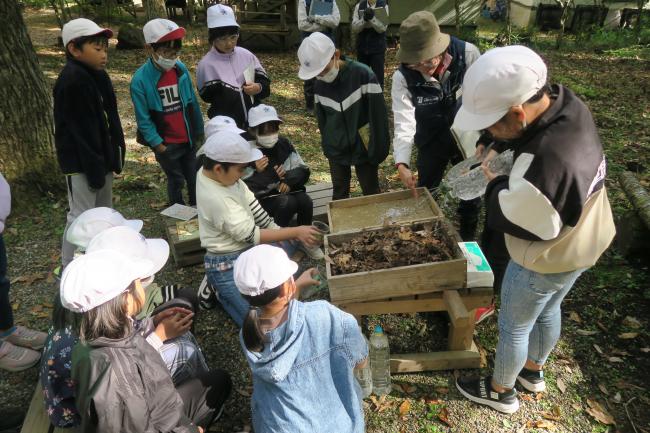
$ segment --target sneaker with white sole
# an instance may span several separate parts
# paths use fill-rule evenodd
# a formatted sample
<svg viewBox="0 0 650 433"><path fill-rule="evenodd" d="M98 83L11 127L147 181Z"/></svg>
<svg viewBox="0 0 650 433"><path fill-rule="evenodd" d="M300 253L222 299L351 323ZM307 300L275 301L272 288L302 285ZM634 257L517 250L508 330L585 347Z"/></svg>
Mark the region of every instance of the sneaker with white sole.
<svg viewBox="0 0 650 433"><path fill-rule="evenodd" d="M500 393L493 390L491 384L491 376L481 378L458 378L456 381L456 386L460 393L468 399L479 404L488 406L500 412L508 414L516 412L519 408L519 401L517 397L517 393L515 389Z"/></svg>
<svg viewBox="0 0 650 433"><path fill-rule="evenodd" d="M308 247L308 246L302 243L299 244L299 249L303 251L313 260L323 260L324 258L324 254L322 250L319 246L312 247Z"/></svg>
<svg viewBox="0 0 650 433"><path fill-rule="evenodd" d="M0 342L0 368L8 371L15 372L22 371L37 365L40 360L41 356L40 352L24 347L17 346L7 341Z"/></svg>
<svg viewBox="0 0 650 433"><path fill-rule="evenodd" d="M537 393L544 392L546 388L543 371L535 371L522 368L516 379L517 382L525 389L530 392Z"/></svg>
<svg viewBox="0 0 650 433"><path fill-rule="evenodd" d="M494 314L495 312L495 305L493 304L487 307L480 307L476 309L475 318L475 324L478 324Z"/></svg>
<svg viewBox="0 0 650 433"><path fill-rule="evenodd" d="M6 336L0 338L0 341L10 342L14 345L35 350L39 350L43 348L47 337L46 333L30 329L23 326L17 325L12 333Z"/></svg>

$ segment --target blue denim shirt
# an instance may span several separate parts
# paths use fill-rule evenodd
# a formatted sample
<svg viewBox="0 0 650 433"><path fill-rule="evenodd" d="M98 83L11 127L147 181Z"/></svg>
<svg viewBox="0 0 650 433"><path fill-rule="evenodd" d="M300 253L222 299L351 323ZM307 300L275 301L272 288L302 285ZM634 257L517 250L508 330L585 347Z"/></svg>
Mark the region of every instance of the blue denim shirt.
<svg viewBox="0 0 650 433"><path fill-rule="evenodd" d="M246 349L240 332L240 342L253 374L252 416L255 433L364 433L364 423L360 388L353 375L353 367L368 356L368 348L354 317L324 301L304 303L295 300L290 303L287 321L266 334L269 341L262 352L251 352Z"/></svg>

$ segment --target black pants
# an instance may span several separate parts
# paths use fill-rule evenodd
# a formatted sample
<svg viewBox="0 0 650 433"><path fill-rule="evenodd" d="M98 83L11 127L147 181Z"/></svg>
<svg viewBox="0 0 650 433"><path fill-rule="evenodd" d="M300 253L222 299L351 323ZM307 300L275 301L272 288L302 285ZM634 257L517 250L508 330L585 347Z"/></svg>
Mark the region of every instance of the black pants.
<svg viewBox="0 0 650 433"><path fill-rule="evenodd" d="M4 240L2 234L0 234L0 330L6 330L11 328L14 326L13 313L9 298L10 282L7 276L7 258Z"/></svg>
<svg viewBox="0 0 650 433"><path fill-rule="evenodd" d="M296 215L297 225L311 225L313 214L313 201L305 191L298 191L290 193L261 199L260 203L270 216L274 219L275 223L282 227L287 227L295 214Z"/></svg>
<svg viewBox="0 0 650 433"><path fill-rule="evenodd" d="M333 186L333 194L332 199L335 200L349 198L350 191L351 171L351 166L347 165L342 165L329 160L330 170ZM367 163L355 165L355 169L356 175L362 189L363 195L368 195L380 193L378 178L378 166Z"/></svg>
<svg viewBox="0 0 650 433"><path fill-rule="evenodd" d="M367 53L357 52L357 60L371 68L375 75L382 89L384 88L384 76L385 54L385 50L384 52L374 53Z"/></svg>
<svg viewBox="0 0 650 433"><path fill-rule="evenodd" d="M187 184L189 199L189 205L193 207L196 203L196 152L188 142L187 144L170 144L166 146L166 150L162 153L155 152L156 159L167 176L167 186L168 200L170 205L177 203L184 205L182 190L185 182Z"/></svg>
<svg viewBox="0 0 650 433"><path fill-rule="evenodd" d="M450 133L448 136L440 140L422 147L418 149L417 165L418 173L418 186L425 187L429 189L433 189L438 187L442 179L448 164L455 164L462 161L463 157ZM478 198L473 200L459 202L458 211L460 227L460 236L465 241L471 241L475 240L476 229L478 224L478 217L480 210L481 200Z"/></svg>
<svg viewBox="0 0 650 433"><path fill-rule="evenodd" d="M303 88L306 108L310 110L314 108L314 85L316 78L314 78L307 80L303 81Z"/></svg>
<svg viewBox="0 0 650 433"><path fill-rule="evenodd" d="M232 383L229 374L222 370L211 370L211 371L183 383L176 388L184 404L185 414L196 424L207 430L209 427L220 414L223 406L231 391Z"/></svg>

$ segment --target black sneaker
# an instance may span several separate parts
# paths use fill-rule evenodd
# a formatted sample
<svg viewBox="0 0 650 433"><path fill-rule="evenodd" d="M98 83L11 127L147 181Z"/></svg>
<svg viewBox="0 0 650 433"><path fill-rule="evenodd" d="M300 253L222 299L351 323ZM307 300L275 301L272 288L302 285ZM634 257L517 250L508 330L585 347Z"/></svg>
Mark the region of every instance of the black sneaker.
<svg viewBox="0 0 650 433"><path fill-rule="evenodd" d="M544 392L546 388L543 371L536 371L530 370L523 368L518 375L517 382L525 389L530 392L537 393Z"/></svg>
<svg viewBox="0 0 650 433"><path fill-rule="evenodd" d="M200 307L205 310L209 310L215 308L217 304L217 300L215 292L207 280L207 276L205 276L201 282L197 293Z"/></svg>
<svg viewBox="0 0 650 433"><path fill-rule="evenodd" d="M456 386L460 393L468 399L474 402L482 405L486 405L500 412L508 414L516 412L519 408L519 401L517 397L517 393L515 389L501 393L492 390L491 383L491 376L483 378L458 378L456 381Z"/></svg>

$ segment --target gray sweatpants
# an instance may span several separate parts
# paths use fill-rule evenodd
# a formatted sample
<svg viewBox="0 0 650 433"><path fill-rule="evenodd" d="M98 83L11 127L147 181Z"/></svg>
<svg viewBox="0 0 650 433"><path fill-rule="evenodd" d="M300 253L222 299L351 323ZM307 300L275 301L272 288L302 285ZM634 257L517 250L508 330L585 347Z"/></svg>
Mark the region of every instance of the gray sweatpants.
<svg viewBox="0 0 650 433"><path fill-rule="evenodd" d="M63 234L62 251L62 269L70 263L73 259L76 246L66 241L67 231L72 222L82 213L89 209L97 207L108 207L112 208L112 193L113 173L108 173L105 178L105 185L100 189L96 190L92 190L88 184L86 176L82 174L66 175L66 180L68 195L69 210L67 214L67 223Z"/></svg>

